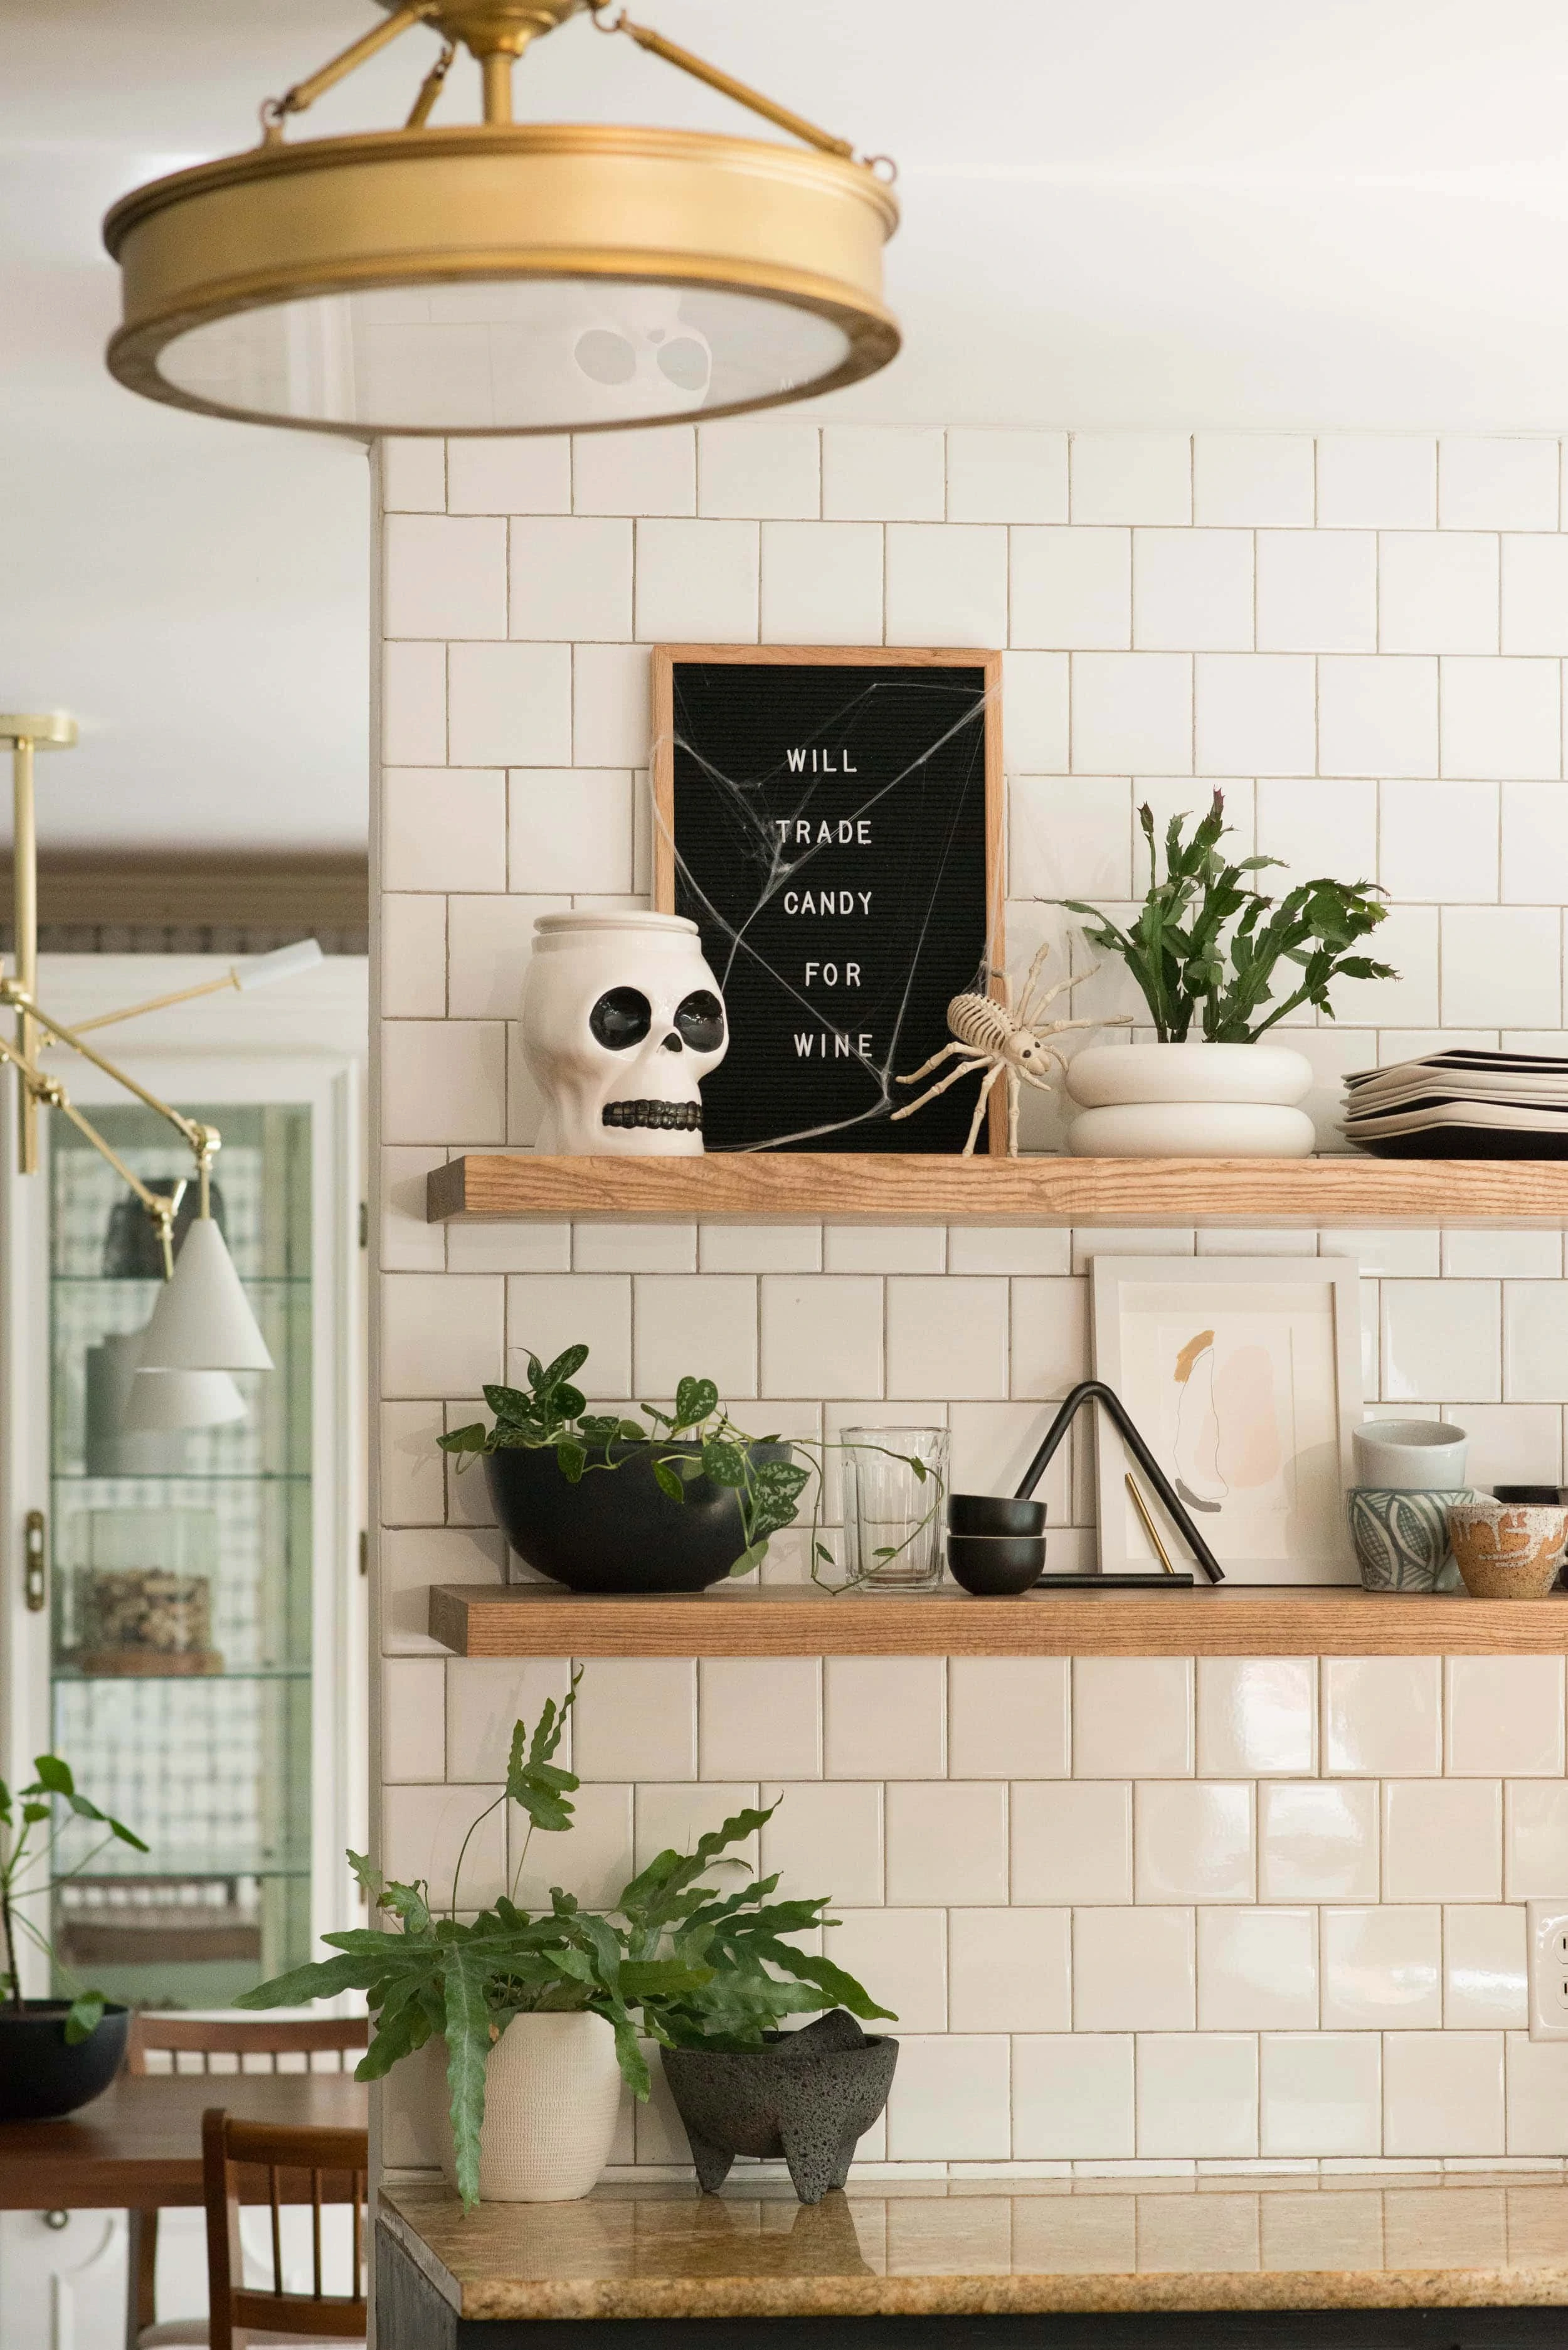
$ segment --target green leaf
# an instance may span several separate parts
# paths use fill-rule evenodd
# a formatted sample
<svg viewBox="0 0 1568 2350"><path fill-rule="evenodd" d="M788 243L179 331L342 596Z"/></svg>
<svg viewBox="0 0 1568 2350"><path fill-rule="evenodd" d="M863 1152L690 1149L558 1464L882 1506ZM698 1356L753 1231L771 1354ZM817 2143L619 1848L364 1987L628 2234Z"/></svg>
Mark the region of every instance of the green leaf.
<svg viewBox="0 0 1568 2350"><path fill-rule="evenodd" d="M826 1959L794 1950L782 1941L766 1953L778 1964L786 1966L800 1980L812 1983L822 1995L826 2005L843 2007L864 2021L883 2018L897 2022L897 2013L878 2005L856 1979Z"/></svg>
<svg viewBox="0 0 1568 2350"><path fill-rule="evenodd" d="M678 1428L696 1425L706 1419L715 1409L718 1400L717 1386L710 1379L687 1377L680 1380L676 1391L673 1424Z"/></svg>
<svg viewBox="0 0 1568 2350"><path fill-rule="evenodd" d="M622 1996L630 2002L658 1996L682 1996L714 1981L715 1970L712 1967L691 1966L679 1960L625 1960L618 1972Z"/></svg>
<svg viewBox="0 0 1568 2350"><path fill-rule="evenodd" d="M445 1969L445 2032L449 2054L447 2074L458 2188L465 2210L472 2210L479 2202L480 2136L484 2114L486 2065L491 2043L491 2017L485 1996L484 1969L470 1949L459 1941L449 1949Z"/></svg>
<svg viewBox="0 0 1568 2350"><path fill-rule="evenodd" d="M659 1491L673 1503L684 1503L685 1489L681 1480L672 1466L667 1461L656 1460L652 1464L652 1473Z"/></svg>
<svg viewBox="0 0 1568 2350"><path fill-rule="evenodd" d="M747 1575L761 1565L766 1557L769 1546L766 1538L751 1543L737 1557L728 1570L728 1577L732 1579Z"/></svg>
<svg viewBox="0 0 1568 2350"><path fill-rule="evenodd" d="M78 2044L91 2037L104 2015L106 2003L103 1994L95 1991L88 1991L80 1994L71 2002L66 2021L64 2037L67 2044Z"/></svg>
<svg viewBox="0 0 1568 2350"><path fill-rule="evenodd" d="M367 1989L377 1975L365 1958L358 1953L303 1965L238 1995L233 2004L244 2010L264 2010L275 2007L306 2005L318 1999L331 1998L348 1989Z"/></svg>
<svg viewBox="0 0 1568 2350"><path fill-rule="evenodd" d="M535 1387L547 1392L556 1389L572 1378L588 1357L590 1348L585 1344L579 1344L565 1349L538 1378L533 1379L534 1357L530 1357L530 1375Z"/></svg>
<svg viewBox="0 0 1568 2350"><path fill-rule="evenodd" d="M489 1433L481 1422L474 1422L437 1438L437 1448L450 1454L484 1453L489 1444Z"/></svg>
<svg viewBox="0 0 1568 2350"><path fill-rule="evenodd" d="M615 2034L617 2057L623 2078L639 2101L646 2102L650 2095L650 2080L648 2067L632 2019L623 2012L610 2017Z"/></svg>
<svg viewBox="0 0 1568 2350"><path fill-rule="evenodd" d="M75 1792L73 1774L63 1760L50 1753L34 1758L38 1787L51 1794L70 1797Z"/></svg>
<svg viewBox="0 0 1568 2350"><path fill-rule="evenodd" d="M0 1825L10 1825L13 1821L12 1797L9 1787L4 1780L0 1780Z"/></svg>
<svg viewBox="0 0 1568 2350"><path fill-rule="evenodd" d="M575 1485L580 1482L587 1464L587 1451L581 1444L570 1440L558 1442L556 1447L556 1456L560 1469L568 1482Z"/></svg>
<svg viewBox="0 0 1568 2350"><path fill-rule="evenodd" d="M704 1474L722 1487L732 1489L743 1486L747 1477L747 1465L745 1454L741 1446L725 1439L709 1438L702 1444L701 1462Z"/></svg>
<svg viewBox="0 0 1568 2350"><path fill-rule="evenodd" d="M104 1814L99 1814L109 1827L114 1838L133 1849L144 1853L149 1852L150 1846L123 1824Z"/></svg>
<svg viewBox="0 0 1568 2350"><path fill-rule="evenodd" d="M576 1419L586 1408L586 1399L582 1392L575 1387L565 1385L552 1391L551 1400L556 1412L565 1419Z"/></svg>
<svg viewBox="0 0 1568 2350"><path fill-rule="evenodd" d="M354 1878L365 1892L371 1905L378 1908L385 1906L382 1898L384 1881L379 1872L373 1867L367 1855L357 1854L350 1849L346 1854Z"/></svg>
<svg viewBox="0 0 1568 2350"><path fill-rule="evenodd" d="M507 1385L486 1383L482 1390L485 1402L499 1422L525 1422L535 1416L536 1408L535 1397Z"/></svg>

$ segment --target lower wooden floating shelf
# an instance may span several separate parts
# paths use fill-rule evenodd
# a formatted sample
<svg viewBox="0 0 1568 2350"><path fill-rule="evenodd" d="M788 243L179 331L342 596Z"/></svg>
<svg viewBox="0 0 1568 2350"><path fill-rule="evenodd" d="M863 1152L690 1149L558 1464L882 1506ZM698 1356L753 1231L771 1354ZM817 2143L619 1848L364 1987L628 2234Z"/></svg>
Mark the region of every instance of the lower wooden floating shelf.
<svg viewBox="0 0 1568 2350"><path fill-rule="evenodd" d="M903 1154L729 1152L695 1157L559 1157L523 1152L463 1155L431 1171L427 1190L428 1221L489 1219L976 1223L1189 1227L1211 1225L1345 1227L1568 1224L1568 1160L1390 1160L1347 1154L1304 1159L1096 1159L1043 1156L1019 1159Z"/></svg>
<svg viewBox="0 0 1568 2350"><path fill-rule="evenodd" d="M829 1596L800 1587L675 1596L578 1595L555 1586L433 1586L428 1612L431 1636L457 1655L474 1657L690 1657L850 1655L1060 1656L1568 1654L1568 1593L1523 1603L1365 1593L1358 1588L1238 1586L1178 1592L1034 1593L1006 1601L979 1600L950 1590L904 1596Z"/></svg>

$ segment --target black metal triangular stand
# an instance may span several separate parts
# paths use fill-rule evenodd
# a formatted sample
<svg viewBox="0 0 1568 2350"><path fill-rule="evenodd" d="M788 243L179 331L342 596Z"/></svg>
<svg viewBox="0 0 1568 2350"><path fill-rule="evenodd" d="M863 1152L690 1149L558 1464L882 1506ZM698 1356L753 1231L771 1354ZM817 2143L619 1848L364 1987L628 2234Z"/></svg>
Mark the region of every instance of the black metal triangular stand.
<svg viewBox="0 0 1568 2350"><path fill-rule="evenodd" d="M1029 1499L1082 1407L1096 1401L1104 1406L1194 1558L1212 1585L1224 1581L1224 1574L1116 1394L1102 1381L1090 1379L1075 1387L1063 1403L1017 1489L1014 1499Z"/></svg>

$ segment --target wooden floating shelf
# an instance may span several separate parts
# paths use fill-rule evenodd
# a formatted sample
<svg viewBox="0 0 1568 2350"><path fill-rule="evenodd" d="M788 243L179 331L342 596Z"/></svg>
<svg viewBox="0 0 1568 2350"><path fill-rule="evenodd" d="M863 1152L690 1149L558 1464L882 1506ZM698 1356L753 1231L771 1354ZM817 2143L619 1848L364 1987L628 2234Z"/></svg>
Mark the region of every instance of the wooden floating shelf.
<svg viewBox="0 0 1568 2350"><path fill-rule="evenodd" d="M522 1152L462 1156L430 1172L427 1205L429 1222L483 1219L976 1223L1089 1226L1416 1226L1568 1224L1568 1160L1386 1160L1347 1154L1304 1159L1096 1159L1044 1156L1019 1159L893 1154L722 1153L691 1158L555 1157Z"/></svg>
<svg viewBox="0 0 1568 2350"><path fill-rule="evenodd" d="M587 1596L532 1585L432 1586L430 1596L430 1634L450 1650L468 1657L684 1657L857 1655L1063 1656L1563 1654L1568 1651L1568 1595L1521 1603L1366 1593L1356 1587L1204 1587L1171 1592L1038 1593L1006 1601L981 1601L950 1590L905 1596L832 1596L800 1587L673 1596Z"/></svg>

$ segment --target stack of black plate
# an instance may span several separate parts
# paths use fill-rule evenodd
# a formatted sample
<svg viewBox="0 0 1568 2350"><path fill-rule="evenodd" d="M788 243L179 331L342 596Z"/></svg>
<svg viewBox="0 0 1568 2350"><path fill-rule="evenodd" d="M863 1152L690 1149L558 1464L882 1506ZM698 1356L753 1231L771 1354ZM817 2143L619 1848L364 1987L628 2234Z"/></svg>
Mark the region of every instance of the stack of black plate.
<svg viewBox="0 0 1568 2350"><path fill-rule="evenodd" d="M1346 1078L1346 1114L1340 1129L1350 1142L1371 1154L1399 1158L1568 1159L1568 1059L1458 1047L1393 1066L1353 1074Z"/></svg>

